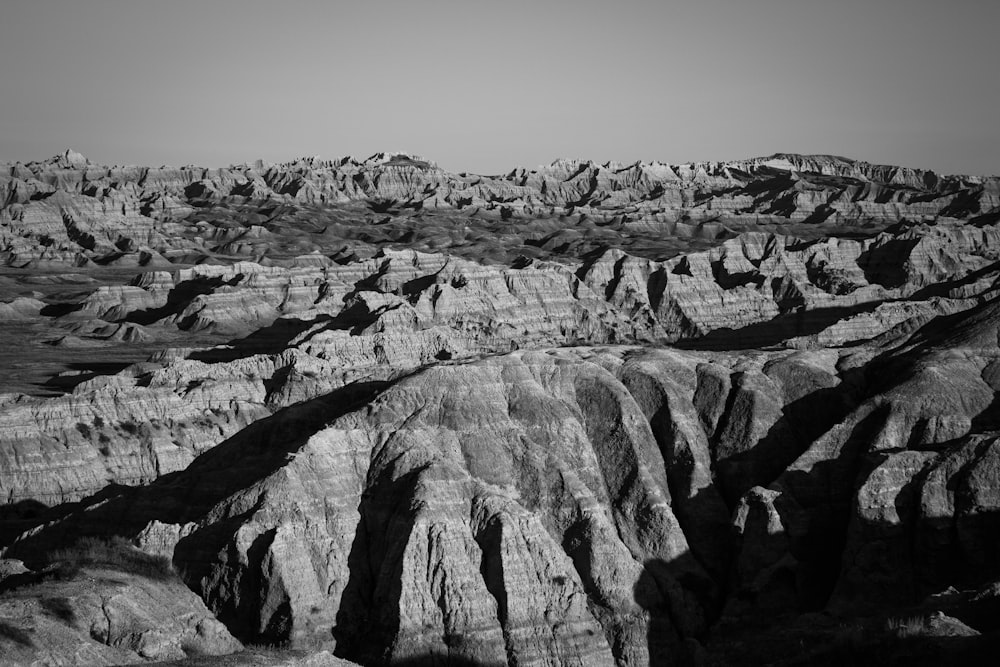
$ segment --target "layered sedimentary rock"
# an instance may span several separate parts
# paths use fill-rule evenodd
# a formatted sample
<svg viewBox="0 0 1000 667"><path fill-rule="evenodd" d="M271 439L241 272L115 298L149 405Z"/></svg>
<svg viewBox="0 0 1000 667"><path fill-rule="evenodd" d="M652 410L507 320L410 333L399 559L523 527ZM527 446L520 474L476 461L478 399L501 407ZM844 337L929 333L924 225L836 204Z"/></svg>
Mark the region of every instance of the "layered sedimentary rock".
<svg viewBox="0 0 1000 667"><path fill-rule="evenodd" d="M437 360L495 353L521 346L551 345L580 340L633 340L637 327L562 267L495 270L438 257L388 254L361 264L327 269L288 270L241 263L232 267L199 267L176 274L144 274L135 287L100 289L62 319L73 328L104 318L111 323L141 323L148 332L213 328L249 334L227 346L168 355L164 362L138 365L117 376L96 378L77 384L72 394L56 399L11 398L6 407L8 456L21 462L6 469L22 476L3 485L11 502L31 498L45 502L69 500L97 490L109 481L139 482L185 466L198 453L274 408L326 392L353 381L383 379ZM136 456L133 446L117 453L117 443L137 437L145 443L141 460L132 460L132 477L122 477L115 458ZM24 485L42 484L58 490L58 497L24 492ZM51 464L52 455L65 460L64 473L34 475ZM75 443L91 445L84 450L71 446Z"/></svg>
<svg viewBox="0 0 1000 667"><path fill-rule="evenodd" d="M472 363L436 365L351 399L340 393L288 408L202 456L177 476L136 491L116 494L74 517L26 536L11 548L16 553L44 547L55 532L89 531L111 522L148 550L171 555L186 580L224 621L248 639L289 639L306 645L327 640L330 626L340 651L352 659L397 661L431 655L491 664L545 660L557 654L565 664L645 664L651 657L684 653L683 639L705 637L708 622L719 610L733 551L728 505L712 481L710 467L734 456L722 436L707 432L697 414L711 369L733 380L737 393L744 376L768 378L793 398L804 386L798 374L821 377L821 385L840 384L827 356L780 352L767 359L659 352L613 347L512 353ZM731 472L732 485L748 487L768 481L800 453L747 443L741 459L760 463ZM757 423L774 418L768 407L751 405L724 413L718 431L732 434L748 419ZM648 642L649 628L656 628L657 641Z"/></svg>
<svg viewBox="0 0 1000 667"><path fill-rule="evenodd" d="M276 409L358 381L387 380L424 365L506 352L515 349L586 343L682 344L720 349L789 344L806 348L856 342L921 324L936 315L960 312L990 298L997 273L992 263L997 244L993 228L924 228L913 243L914 230L880 234L867 241L830 240L807 243L771 234L749 233L705 251L659 262L611 250L577 264L534 261L515 267L487 266L443 255L384 249L370 259L287 268L244 262L138 274L125 285L100 286L31 321L48 333L36 346L65 348L69 337L82 343L148 351L149 360L113 376L76 373L59 377L73 392L54 399L10 395L0 408L4 464L0 469L0 489L10 503L33 499L48 504L76 500L111 483L141 483L188 465L194 456ZM748 400L770 401L775 387L746 378ZM187 334L228 343L196 349L171 348ZM895 243L907 248L892 256L885 249ZM945 278L956 286L937 289Z"/></svg>
<svg viewBox="0 0 1000 667"><path fill-rule="evenodd" d="M782 155L730 163L603 165L568 160L497 176L451 175L425 160L400 154L219 169L102 167L71 151L50 161L6 166L3 185L0 332L10 343L0 355L0 540L8 556L28 561L80 537L116 535L169 560L207 608L240 640L332 653L365 664L656 665L732 659L728 628L810 610L850 615L902 610L953 586L968 603L1000 577L997 570L998 446L1000 223L996 178L946 176L825 156ZM980 632L989 624L953 604L947 611Z"/></svg>
<svg viewBox="0 0 1000 667"><path fill-rule="evenodd" d="M932 321L882 357L868 363L868 373L875 375L869 397L818 439L767 488L754 489L741 501L736 525L746 535L753 535L740 557L749 571L745 599L772 595L777 585L804 603L812 595L844 608L915 600L949 585L974 585L995 579L997 572L987 561L997 547L993 526L997 483L993 473L993 444L998 426L992 370L997 358L997 303L993 301L943 322Z"/></svg>
<svg viewBox="0 0 1000 667"><path fill-rule="evenodd" d="M0 187L4 192L2 255L9 265L38 267L87 264L135 266L197 258L268 257L274 262L318 248L323 252L360 249L372 241L403 244L426 250L445 247L457 255L513 259L518 255L579 255L607 244L647 256L669 254L750 228L780 229L815 238L829 232L871 231L902 221L969 219L995 221L1000 194L997 178L936 175L931 172L875 165L828 156L777 155L764 159L673 166L660 163L619 164L561 160L533 170L515 169L505 175L485 176L447 173L426 160L400 154L378 154L362 161L350 158L328 161L313 158L275 165L239 165L221 169L113 167L95 165L70 151L48 161L8 164L0 172Z"/></svg>

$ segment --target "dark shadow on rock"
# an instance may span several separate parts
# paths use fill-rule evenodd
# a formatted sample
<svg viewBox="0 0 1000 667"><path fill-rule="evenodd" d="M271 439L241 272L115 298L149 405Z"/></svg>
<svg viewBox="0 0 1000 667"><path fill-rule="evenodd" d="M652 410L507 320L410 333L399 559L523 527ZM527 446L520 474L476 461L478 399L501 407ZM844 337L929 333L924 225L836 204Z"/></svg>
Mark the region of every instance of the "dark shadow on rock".
<svg viewBox="0 0 1000 667"><path fill-rule="evenodd" d="M226 345L194 352L189 355L189 359L210 363L224 363L259 354L268 355L278 354L287 348L292 340L311 327L326 321L334 320L331 316L321 315L309 320L290 318L279 318L269 325L255 331L247 336L229 341Z"/></svg>
<svg viewBox="0 0 1000 667"><path fill-rule="evenodd" d="M887 608L918 604L921 598L918 576L918 554L915 545L919 518L920 490L931 467L926 464L912 471L909 476L899 476L893 485L887 487L884 477L873 483L873 476L883 471L886 464L892 466L893 453L880 451L861 454L854 495L856 499L866 485L880 494L894 492L893 503L896 521L887 520L893 515L885 513L874 519L852 507L841 557L842 566L828 609L841 613L871 614Z"/></svg>
<svg viewBox="0 0 1000 667"><path fill-rule="evenodd" d="M968 218L981 212L982 196L985 189L981 186L977 187L964 189L958 191L952 201L937 214L943 217Z"/></svg>
<svg viewBox="0 0 1000 667"><path fill-rule="evenodd" d="M864 273L866 280L872 284L877 284L889 289L895 288L904 284L907 278L905 260L920 241L919 238L890 240L885 243L873 246L859 256L857 263Z"/></svg>
<svg viewBox="0 0 1000 667"><path fill-rule="evenodd" d="M13 517L9 522L0 513L0 548L6 548L19 536L35 527L45 524L58 521L76 512L119 496L130 488L113 482L96 493L79 501L64 503L50 507L33 500L22 501L14 505L4 507L16 508L22 506L30 508L27 515L19 519Z"/></svg>
<svg viewBox="0 0 1000 667"><path fill-rule="evenodd" d="M368 208L373 212L379 214L386 214L393 215L399 213L398 209L401 204L395 199L390 198L384 199L373 199L367 199Z"/></svg>
<svg viewBox="0 0 1000 667"><path fill-rule="evenodd" d="M812 225L816 225L821 224L838 212L833 207L828 204L824 203L817 206L813 213L803 220L801 224Z"/></svg>
<svg viewBox="0 0 1000 667"><path fill-rule="evenodd" d="M385 382L357 382L323 396L291 406L254 423L198 457L184 470L166 475L142 488L121 487L78 504L62 519L10 545L7 556L27 561L38 560L51 550L71 544L84 536L135 536L153 519L170 525L200 521L212 507L234 493L250 486L276 471L318 430L331 421L367 403L391 383ZM240 517L232 517L199 528L196 538L182 539L175 550L174 563L185 583L201 595L201 578L241 524ZM257 639L257 634L240 625L246 618L234 613L228 619L238 621L229 631L239 637ZM282 637L276 635L268 640L282 641Z"/></svg>
<svg viewBox="0 0 1000 667"><path fill-rule="evenodd" d="M1000 430L1000 392L995 393L992 401L985 409L973 417L970 429L970 433L975 434L990 431Z"/></svg>
<svg viewBox="0 0 1000 667"><path fill-rule="evenodd" d="M1000 262L995 262L982 268L964 275L960 278L935 283L925 286L910 296L910 300L919 300L928 299L935 296L945 296L952 290L967 285L973 284L978 280L994 272L1000 271Z"/></svg>
<svg viewBox="0 0 1000 667"><path fill-rule="evenodd" d="M716 464L716 484L719 488L730 509L734 508L741 497L753 486L769 486L819 437L844 418L856 403L856 387L846 381L835 386L820 388L786 404L782 409L782 415L752 448Z"/></svg>
<svg viewBox="0 0 1000 667"><path fill-rule="evenodd" d="M48 572L30 571L22 572L5 577L0 583L0 594L31 587L44 582L52 577Z"/></svg>
<svg viewBox="0 0 1000 667"><path fill-rule="evenodd" d="M870 384L871 394L885 392L905 378L912 377L926 353L933 353L944 348L965 348L969 345L968 336L981 332L989 331L1000 316L1000 297L995 297L967 310L951 314L934 317L910 334L903 346L886 350L867 364L866 375L872 380ZM989 416L988 412L983 415L984 420Z"/></svg>
<svg viewBox="0 0 1000 667"><path fill-rule="evenodd" d="M773 482L810 444L795 437L786 417L781 415L771 426L766 434L749 449L715 462L715 483L731 511L735 507L741 497L754 486L766 486Z"/></svg>
<svg viewBox="0 0 1000 667"><path fill-rule="evenodd" d="M1000 637L996 632L972 637L917 632L912 634L904 627L900 632L889 629L884 615L873 617L822 617L818 615L804 615L755 620L717 634L707 646L708 664L730 667L756 667L760 665L780 665L784 667L936 667L940 666L959 667L994 664L996 654L1000 647Z"/></svg>
<svg viewBox="0 0 1000 667"><path fill-rule="evenodd" d="M666 399L650 419L650 427L664 460L668 486L674 513L688 542L692 556L720 588L713 597L717 597L725 585L734 552L734 535L730 520L730 512L714 482L697 490L693 496L689 496L694 466L689 452L676 453L679 434L675 431L675 420L671 412L671 401ZM709 616L714 616L722 600L715 599L707 605Z"/></svg>
<svg viewBox="0 0 1000 667"><path fill-rule="evenodd" d="M384 310L370 311L363 301L355 301L335 316L320 315L310 320L306 320L289 317L283 317L243 338L235 339L224 345L192 353L189 358L207 363L224 363L259 354L276 355L289 348L293 340L311 329L314 331L301 339L300 343L304 343L321 331L349 330L352 335L358 335L380 317Z"/></svg>
<svg viewBox="0 0 1000 667"><path fill-rule="evenodd" d="M649 667L670 667L702 664L701 645L697 639L692 637L682 637L676 628L684 625L684 621L675 617L679 610L671 602L671 564L658 559L646 561L639 579L633 586L634 601L648 614L647 627L647 643Z"/></svg>
<svg viewBox="0 0 1000 667"><path fill-rule="evenodd" d="M800 611L819 610L827 603L840 575L841 559L846 541L854 493L863 471L864 461L863 452L888 417L889 406L883 406L865 417L854 427L842 446L836 459L817 461L808 471L793 470L783 473L780 478L781 484L792 496L803 510L803 523L790 536L792 554L798 562L797 585Z"/></svg>
<svg viewBox="0 0 1000 667"><path fill-rule="evenodd" d="M358 509L360 517L348 558L349 578L344 590L332 634L337 642L337 656L363 664L382 664L398 629L399 619L392 614L379 614L379 608L399 609L404 550L413 527L418 509L409 505L415 489L428 466L424 465L408 472L395 480L387 474L363 492ZM394 664L471 664L465 663L440 662L441 656L432 656L415 662Z"/></svg>
<svg viewBox="0 0 1000 667"><path fill-rule="evenodd" d="M239 562L233 565L235 572L234 594L222 599L206 594L199 583L211 575L219 555L239 528L259 509L259 503L245 513L220 520L200 528L179 540L174 550L174 561L178 566L183 580L204 600L206 604L235 637L247 643L279 645L289 637L259 631L262 626L266 629L269 624L261 617L259 604L246 604L260 599L264 566L263 562L268 544L262 542L273 539L274 530L267 531L258 537L247 551L246 563Z"/></svg>
<svg viewBox="0 0 1000 667"><path fill-rule="evenodd" d="M73 375L54 375L39 385L47 389L51 389L66 393L72 392L75 387L84 382L100 376L110 376L118 373L132 364L132 362L91 361L93 362L74 362L65 365L68 370L77 372Z"/></svg>
<svg viewBox="0 0 1000 667"><path fill-rule="evenodd" d="M682 339L673 345L678 348L688 350L731 351L754 349L781 345L790 338L816 334L841 320L851 316L875 310L883 302L870 302L852 306L812 309L798 309L766 321L753 324L738 329L724 328L714 330L702 337Z"/></svg>
<svg viewBox="0 0 1000 667"><path fill-rule="evenodd" d="M439 654L431 654L407 659L388 661L370 661L363 663L367 667L472 667L507 667L509 663L487 662L477 661L465 658Z"/></svg>
<svg viewBox="0 0 1000 667"><path fill-rule="evenodd" d="M64 303L55 303L44 306L38 313L45 317L53 317L57 318L81 310L84 304L77 302L68 302Z"/></svg>
<svg viewBox="0 0 1000 667"><path fill-rule="evenodd" d="M672 655L676 651L677 639L670 617L670 612L667 594L661 589L658 579L647 564L634 587L635 602L646 611L649 616L647 632L647 642L650 667L666 667L673 664Z"/></svg>
<svg viewBox="0 0 1000 667"><path fill-rule="evenodd" d="M20 534L46 521L49 510L48 506L36 500L23 500L12 504L0 506L0 549Z"/></svg>
<svg viewBox="0 0 1000 667"><path fill-rule="evenodd" d="M996 664L997 656L1000 651L1000 637L995 632L987 635L965 637L961 636L923 636L887 639L882 649L882 656L872 656L879 659L866 663L874 667L886 665L893 667L961 667L980 665Z"/></svg>
<svg viewBox="0 0 1000 667"><path fill-rule="evenodd" d="M409 302L415 304L419 299L420 295L437 283L440 271L415 278L404 283L400 288L401 295L407 298Z"/></svg>
<svg viewBox="0 0 1000 667"><path fill-rule="evenodd" d="M182 282L174 286L168 294L166 303L160 307L139 311L132 311L122 321L147 326L160 320L180 313L198 296L209 294L225 284L236 284L243 276L237 276L227 283L222 277L212 277L198 278ZM184 323L178 323L179 327Z"/></svg>
<svg viewBox="0 0 1000 667"><path fill-rule="evenodd" d="M62 597L48 598L41 598L39 603L46 612L59 620L64 622L71 626L75 624L76 620L76 615L67 598Z"/></svg>

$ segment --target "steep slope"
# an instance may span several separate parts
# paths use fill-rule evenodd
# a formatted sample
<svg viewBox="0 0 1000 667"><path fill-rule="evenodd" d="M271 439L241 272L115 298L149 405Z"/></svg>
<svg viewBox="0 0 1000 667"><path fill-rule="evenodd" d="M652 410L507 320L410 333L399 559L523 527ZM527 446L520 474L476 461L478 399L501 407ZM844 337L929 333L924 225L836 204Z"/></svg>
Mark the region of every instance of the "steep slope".
<svg viewBox="0 0 1000 667"><path fill-rule="evenodd" d="M726 497L773 478L800 453L774 438L755 441L761 430L789 434L818 427L765 392L776 387L793 404L815 393L837 395L838 381L829 354L775 353L770 358L716 357L621 348L566 350L514 353L469 364L440 364L385 386L376 386L350 410L342 392L285 410L201 456L183 472L140 490L119 492L15 543L10 553L27 554L76 531L105 531L110 525L153 552L170 554L186 580L232 629L249 641L290 639L304 645L328 641L331 624L338 652L357 660L399 660L437 654L484 663L535 661L559 654L564 664L646 664L650 654L684 653L683 639L703 638L722 605L732 553ZM722 493L713 483L711 469L727 465ZM732 388L719 393L719 380Z"/></svg>
<svg viewBox="0 0 1000 667"><path fill-rule="evenodd" d="M996 448L997 426L995 366L1000 355L997 337L1000 303L994 300L969 312L932 321L909 336L905 343L868 363L868 374L877 378L870 396L808 449L766 488L753 488L741 501L735 524L745 537L740 559L746 589L741 599L757 605L776 596L790 596L804 604L830 604L836 608L854 610L914 602L949 586L978 588L1000 577L991 555L996 551Z"/></svg>

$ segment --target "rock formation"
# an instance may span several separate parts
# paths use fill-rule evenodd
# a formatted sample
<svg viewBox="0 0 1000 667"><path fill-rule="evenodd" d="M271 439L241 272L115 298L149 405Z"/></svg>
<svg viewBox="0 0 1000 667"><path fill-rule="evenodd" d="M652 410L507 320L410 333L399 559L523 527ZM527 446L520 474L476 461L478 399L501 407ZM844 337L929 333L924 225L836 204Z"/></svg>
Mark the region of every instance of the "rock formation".
<svg viewBox="0 0 1000 667"><path fill-rule="evenodd" d="M603 165L571 161L495 176L451 174L420 158L401 154L219 169L102 167L71 151L55 159L0 168L0 238L1 332L17 345L0 355L0 538L7 557L30 565L78 540L115 537L169 562L191 591L135 578L124 595L175 599L175 618L218 618L219 651L266 643L362 664L657 665L733 661L734 627L795 615L797 632L825 633L809 614L820 610L844 619L903 612L952 587L964 601L926 628L995 629L973 613L977 592L998 581L1000 327L1000 181L880 166L828 156L781 155L732 163ZM158 649L144 652L142 635L88 634L97 642L81 660L175 659L192 626L163 626ZM0 617L21 657L37 649L16 641L26 626L3 619L44 613L39 601L2 594ZM109 583L74 596L74 615L90 614Z"/></svg>
<svg viewBox="0 0 1000 667"><path fill-rule="evenodd" d="M129 547L104 545L96 548L90 543L84 542L73 549L55 553L62 559L59 567L34 572L18 561L2 561L3 576L0 580L0 644L5 664L134 664L141 661L183 659L191 655L213 655L228 654L243 648L195 595L182 584L167 566L155 564L155 559L140 555L141 561L117 551ZM90 562L96 549L104 554L115 553L114 562Z"/></svg>

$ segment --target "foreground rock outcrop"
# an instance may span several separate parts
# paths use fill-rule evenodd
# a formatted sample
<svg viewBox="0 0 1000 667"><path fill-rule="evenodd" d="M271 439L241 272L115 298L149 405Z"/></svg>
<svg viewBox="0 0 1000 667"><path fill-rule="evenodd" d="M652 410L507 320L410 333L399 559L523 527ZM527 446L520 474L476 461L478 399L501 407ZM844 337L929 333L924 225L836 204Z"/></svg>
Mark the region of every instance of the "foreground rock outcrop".
<svg viewBox="0 0 1000 667"><path fill-rule="evenodd" d="M266 423L214 448L176 475L141 490L121 492L13 544L12 553L45 547L50 535L115 525L147 550L171 555L185 579L223 620L247 638L314 643L328 642L331 624L339 651L361 661L440 655L486 663L541 660L557 653L570 662L645 664L651 651L682 651L684 638L702 638L720 609L732 552L728 509L710 474L713 465L738 458L726 483L736 489L770 481L783 467L775 451L756 451L752 440L733 453L746 422L788 424L779 406L755 403L746 377L779 384L793 397L800 388L796 371L828 387L840 384L828 358L784 352L769 360L623 348L565 350L518 352L477 362L436 365L385 385L374 386L349 409L343 391L280 411ZM717 437L706 434L695 403L710 410L715 377L731 381L733 394L752 396L747 407L722 411ZM647 631L652 624L662 633L655 648L648 645ZM718 393L713 399L723 404L734 400ZM798 451L779 453L790 463ZM292 439L276 443L279 432Z"/></svg>
<svg viewBox="0 0 1000 667"><path fill-rule="evenodd" d="M144 561L81 563L75 560L93 546L57 552L62 558L57 565L33 571L18 561L2 561L4 574L0 582L0 645L5 665L56 665L133 664L147 660L159 661L199 656L230 654L243 648L195 595L180 582L167 565L152 565L149 556ZM129 548L116 545L116 550Z"/></svg>

